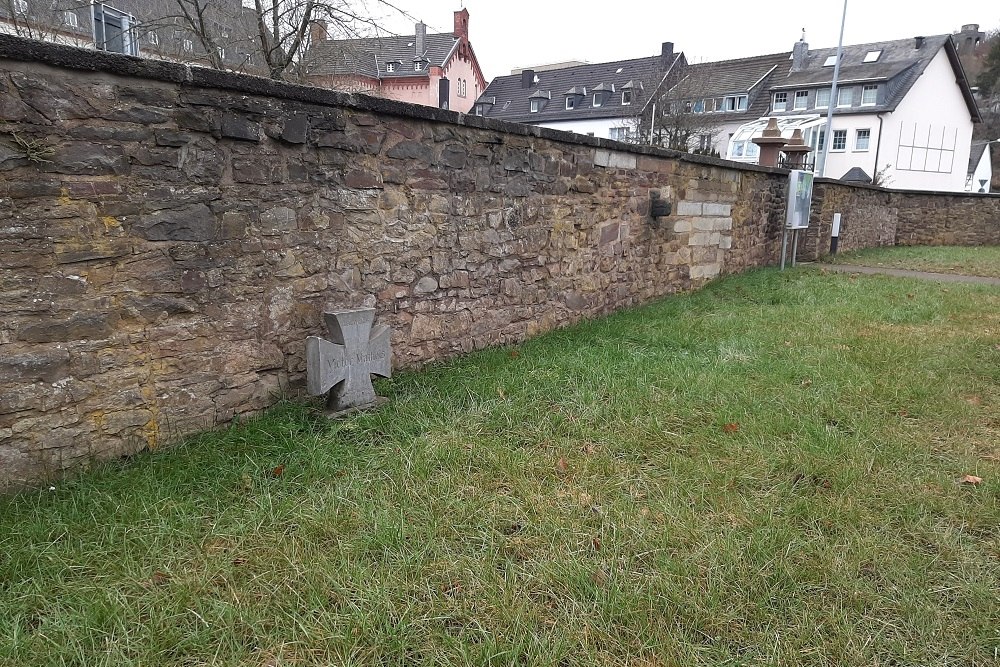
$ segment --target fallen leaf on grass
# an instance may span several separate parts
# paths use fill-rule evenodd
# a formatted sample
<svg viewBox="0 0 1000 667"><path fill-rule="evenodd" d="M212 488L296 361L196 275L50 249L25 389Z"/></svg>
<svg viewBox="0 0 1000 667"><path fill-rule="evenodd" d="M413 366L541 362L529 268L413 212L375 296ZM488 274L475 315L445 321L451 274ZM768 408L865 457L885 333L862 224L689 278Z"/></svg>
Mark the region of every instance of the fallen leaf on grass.
<svg viewBox="0 0 1000 667"><path fill-rule="evenodd" d="M556 468L559 473L566 473L568 470L568 465L566 461L562 456L557 461L555 465Z"/></svg>
<svg viewBox="0 0 1000 667"><path fill-rule="evenodd" d="M967 474L960 479L959 483L965 485L971 485L976 486L982 483L982 478L974 475Z"/></svg>
<svg viewBox="0 0 1000 667"><path fill-rule="evenodd" d="M286 465L282 464L272 469L271 476L275 478L281 477Z"/></svg>
<svg viewBox="0 0 1000 667"><path fill-rule="evenodd" d="M509 354L510 358L514 359L519 358L520 354L519 350L515 349L511 349Z"/></svg>
<svg viewBox="0 0 1000 667"><path fill-rule="evenodd" d="M812 380L807 378L808 379L804 379L801 383L801 385L804 389L812 385Z"/></svg>
<svg viewBox="0 0 1000 667"><path fill-rule="evenodd" d="M740 423L728 423L723 426L723 431L726 433L734 433L740 430Z"/></svg>
<svg viewBox="0 0 1000 667"><path fill-rule="evenodd" d="M592 545L595 551L599 551L601 548L601 542L600 538L595 536L592 540Z"/></svg>
<svg viewBox="0 0 1000 667"><path fill-rule="evenodd" d="M981 405L982 401L981 397L977 395L964 396L964 400L970 405L977 406Z"/></svg>

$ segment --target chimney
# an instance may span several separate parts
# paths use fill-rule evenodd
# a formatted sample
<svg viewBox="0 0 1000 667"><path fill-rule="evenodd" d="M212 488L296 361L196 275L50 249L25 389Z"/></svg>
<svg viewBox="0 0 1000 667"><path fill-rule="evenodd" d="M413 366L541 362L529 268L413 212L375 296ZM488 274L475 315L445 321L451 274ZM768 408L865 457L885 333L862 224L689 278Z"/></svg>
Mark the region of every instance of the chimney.
<svg viewBox="0 0 1000 667"><path fill-rule="evenodd" d="M527 89L533 87L534 84L535 72L533 69L524 69L521 73L521 89Z"/></svg>
<svg viewBox="0 0 1000 667"><path fill-rule="evenodd" d="M468 28L469 20L469 13L467 9L462 9L462 10L454 12L454 38L463 38L468 42L469 34Z"/></svg>
<svg viewBox="0 0 1000 667"><path fill-rule="evenodd" d="M424 55L426 48L426 40L427 26L422 21L415 24L415 41L414 43L415 57L419 58Z"/></svg>
<svg viewBox="0 0 1000 667"><path fill-rule="evenodd" d="M317 20L310 23L310 41L314 44L328 39L327 25L325 21Z"/></svg>
<svg viewBox="0 0 1000 667"><path fill-rule="evenodd" d="M663 67L668 67L673 62L674 56L674 42L663 42L661 45L661 63Z"/></svg>
<svg viewBox="0 0 1000 667"><path fill-rule="evenodd" d="M793 45L792 56L792 64L791 71L796 72L805 70L807 66L809 48L807 43L804 39L801 39Z"/></svg>
<svg viewBox="0 0 1000 667"><path fill-rule="evenodd" d="M925 37L921 36L917 36L916 38L915 36L915 48L917 49L921 49L924 44Z"/></svg>

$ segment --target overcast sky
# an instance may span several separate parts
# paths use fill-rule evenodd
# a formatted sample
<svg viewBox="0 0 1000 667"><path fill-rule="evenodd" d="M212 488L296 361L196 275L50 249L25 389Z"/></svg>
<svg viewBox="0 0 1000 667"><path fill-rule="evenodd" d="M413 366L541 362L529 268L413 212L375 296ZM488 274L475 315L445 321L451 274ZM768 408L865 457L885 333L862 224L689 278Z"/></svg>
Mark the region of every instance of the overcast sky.
<svg viewBox="0 0 1000 667"><path fill-rule="evenodd" d="M512 68L572 60L599 62L658 55L662 41L673 41L677 51L683 51L690 62L709 61L788 51L804 29L811 48L836 47L843 4L841 0L796 2L733 0L695 0L691 2L636 0L607 0L600 2L577 0L463 0L470 13L470 38L487 81L498 75L509 74ZM986 31L1000 27L1000 4L994 0L848 0L844 44L859 43L956 32L966 23L977 23ZM452 32L453 12L462 6L461 0L391 0L393 4L429 25L429 32ZM397 14L384 20L387 29L399 34L414 34L413 21ZM370 10L386 12L377 0L366 0Z"/></svg>

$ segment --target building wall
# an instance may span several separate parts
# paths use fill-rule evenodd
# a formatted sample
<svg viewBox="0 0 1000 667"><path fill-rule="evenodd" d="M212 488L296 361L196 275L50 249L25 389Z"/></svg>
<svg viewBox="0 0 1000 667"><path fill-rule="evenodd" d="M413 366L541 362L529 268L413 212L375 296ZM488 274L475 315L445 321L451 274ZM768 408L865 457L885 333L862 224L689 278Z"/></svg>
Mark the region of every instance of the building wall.
<svg viewBox="0 0 1000 667"><path fill-rule="evenodd" d="M934 58L895 111L885 116L882 142L879 152L879 165L892 164L888 172L890 188L964 192L967 173L973 126L968 108L955 81L955 74L943 48ZM912 151L901 146L907 142L922 145L955 147L949 170L944 172L904 170L903 166L909 161L918 162L926 151L919 149ZM941 118L948 119L945 124L941 122ZM931 151L932 161L936 151Z"/></svg>
<svg viewBox="0 0 1000 667"><path fill-rule="evenodd" d="M611 127L627 127L635 129L635 119L611 118L600 118L598 119L585 119L561 121L548 121L536 124L537 126L564 131L573 132L584 135L589 135L599 138L609 138ZM553 99L550 103L562 104L562 99Z"/></svg>
<svg viewBox="0 0 1000 667"><path fill-rule="evenodd" d="M52 149L43 163L5 140L0 152L0 291L6 314L0 321L0 489L27 484L105 459L166 445L187 434L266 408L278 394L300 394L304 383L306 336L323 335L322 312L332 308L372 306L380 323L390 326L396 367L410 367L493 345L501 345L702 285L715 277L777 262L785 204L786 173L713 160L602 140L379 99L0 36L0 127ZM907 229L944 230L958 241L986 238L963 223L977 219L987 231L999 197L950 198L944 208L923 197L919 214L899 214ZM655 194L673 206L669 217L651 218L649 200ZM870 191L848 189L853 211ZM912 231L913 242L935 242L934 232Z"/></svg>
<svg viewBox="0 0 1000 667"><path fill-rule="evenodd" d="M444 76L450 80L450 97L449 102L451 110L463 113L468 113L474 105L475 101L485 87L477 76L475 67L469 59L461 58L455 55L444 70ZM460 79L466 81L466 92L464 96L459 96L458 83ZM433 88L436 96L437 88Z"/></svg>
<svg viewBox="0 0 1000 667"><path fill-rule="evenodd" d="M827 168L822 172L827 178L840 179L853 167L860 167L874 180L878 171L887 165L885 147L879 150L880 125L878 117L874 114L852 114L834 115L832 120L831 139L837 130L847 130L847 145L844 151L833 150L833 143L829 152ZM866 129L870 131L869 147L866 151L856 149L858 129ZM887 172L889 178L896 179L891 167ZM892 180L889 184L893 187L903 187ZM876 156L878 152L880 162L876 166ZM821 162L821 157L817 156L817 161Z"/></svg>
<svg viewBox="0 0 1000 667"><path fill-rule="evenodd" d="M992 146L988 145L984 151L973 173L968 186L969 191L978 193L982 189L987 193L991 193L991 182L993 171L992 167L991 152ZM981 186L981 181L986 182Z"/></svg>

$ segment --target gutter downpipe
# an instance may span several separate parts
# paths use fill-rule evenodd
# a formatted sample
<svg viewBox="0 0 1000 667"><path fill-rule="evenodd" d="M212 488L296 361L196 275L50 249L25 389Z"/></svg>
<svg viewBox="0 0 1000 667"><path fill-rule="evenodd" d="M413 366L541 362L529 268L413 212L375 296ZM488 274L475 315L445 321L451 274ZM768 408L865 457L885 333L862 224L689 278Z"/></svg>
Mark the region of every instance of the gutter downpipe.
<svg viewBox="0 0 1000 667"><path fill-rule="evenodd" d="M844 0L842 19L832 83L831 88L831 97L828 109L825 130L824 148L822 158L822 166L820 174L821 178L826 176L828 156L832 142L832 119L834 107L837 103L837 87L843 50L843 41L844 29L846 22L847 0Z"/></svg>

